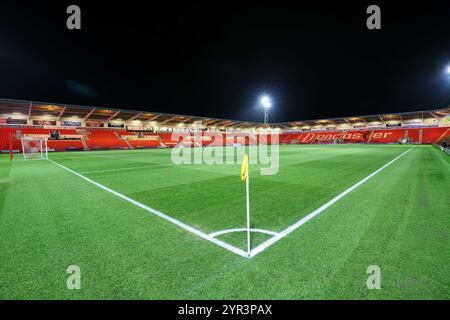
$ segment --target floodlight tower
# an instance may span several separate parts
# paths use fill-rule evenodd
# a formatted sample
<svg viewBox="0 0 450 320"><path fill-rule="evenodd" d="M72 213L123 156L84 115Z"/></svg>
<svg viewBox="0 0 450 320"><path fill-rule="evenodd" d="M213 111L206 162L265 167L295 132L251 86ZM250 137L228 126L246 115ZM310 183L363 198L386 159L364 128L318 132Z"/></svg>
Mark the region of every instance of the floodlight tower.
<svg viewBox="0 0 450 320"><path fill-rule="evenodd" d="M269 109L271 108L271 101L269 96L265 95L261 97L261 104L264 109L264 124L268 124Z"/></svg>

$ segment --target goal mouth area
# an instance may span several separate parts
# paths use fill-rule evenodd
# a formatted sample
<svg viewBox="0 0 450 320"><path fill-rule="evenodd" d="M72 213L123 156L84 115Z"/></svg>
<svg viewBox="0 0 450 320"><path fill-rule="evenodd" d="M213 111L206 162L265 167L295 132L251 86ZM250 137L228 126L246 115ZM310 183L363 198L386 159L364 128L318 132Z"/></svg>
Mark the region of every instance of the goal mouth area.
<svg viewBox="0 0 450 320"><path fill-rule="evenodd" d="M47 138L41 137L21 137L22 152L24 160L48 160L48 155Z"/></svg>

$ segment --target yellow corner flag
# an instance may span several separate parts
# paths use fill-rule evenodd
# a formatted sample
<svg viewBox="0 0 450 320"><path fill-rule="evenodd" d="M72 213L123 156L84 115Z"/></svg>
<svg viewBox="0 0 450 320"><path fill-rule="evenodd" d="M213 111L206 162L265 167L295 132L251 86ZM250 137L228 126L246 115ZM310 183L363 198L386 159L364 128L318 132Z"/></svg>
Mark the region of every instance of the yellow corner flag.
<svg viewBox="0 0 450 320"><path fill-rule="evenodd" d="M248 165L249 167L248 160L248 155L246 154L245 153L241 167L241 172L240 177L241 175L241 180L244 181L247 179L248 175Z"/></svg>

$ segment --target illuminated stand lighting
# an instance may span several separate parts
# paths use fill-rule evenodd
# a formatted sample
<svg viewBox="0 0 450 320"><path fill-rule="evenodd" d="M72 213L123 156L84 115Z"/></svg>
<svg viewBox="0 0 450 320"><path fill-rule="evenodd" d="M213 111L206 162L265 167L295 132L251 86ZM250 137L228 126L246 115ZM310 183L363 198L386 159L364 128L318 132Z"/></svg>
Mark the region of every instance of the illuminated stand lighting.
<svg viewBox="0 0 450 320"><path fill-rule="evenodd" d="M270 110L272 103L271 105L270 97L266 96L262 96L261 101L261 105L263 106L264 110L264 124L268 124L269 108Z"/></svg>

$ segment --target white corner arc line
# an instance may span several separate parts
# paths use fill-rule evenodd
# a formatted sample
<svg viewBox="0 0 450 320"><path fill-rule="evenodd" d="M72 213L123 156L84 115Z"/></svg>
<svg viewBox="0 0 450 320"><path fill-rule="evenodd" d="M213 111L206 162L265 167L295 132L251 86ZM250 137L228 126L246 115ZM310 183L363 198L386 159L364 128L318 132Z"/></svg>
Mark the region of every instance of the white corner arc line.
<svg viewBox="0 0 450 320"><path fill-rule="evenodd" d="M248 258L248 254L241 249L235 247L213 237L186 224L163 213L145 205L120 193L113 190L82 175L73 170L66 167L50 159L47 160L67 171L108 192L145 210L170 222L182 228L187 231L213 243L234 253L243 257Z"/></svg>
<svg viewBox="0 0 450 320"><path fill-rule="evenodd" d="M259 245L250 252L250 258L260 253L292 232L316 216L335 203L367 181L374 176L399 159L412 150L417 147L414 147L409 149L392 160L355 184L323 205L284 230L277 235L273 237Z"/></svg>
<svg viewBox="0 0 450 320"><path fill-rule="evenodd" d="M228 229L214 232L209 234L209 236L214 237L216 237L225 234L236 232L246 232L247 230L247 228L236 228L232 229ZM274 236L278 235L278 233L273 231L261 229L250 229L250 232L260 233L267 234Z"/></svg>

